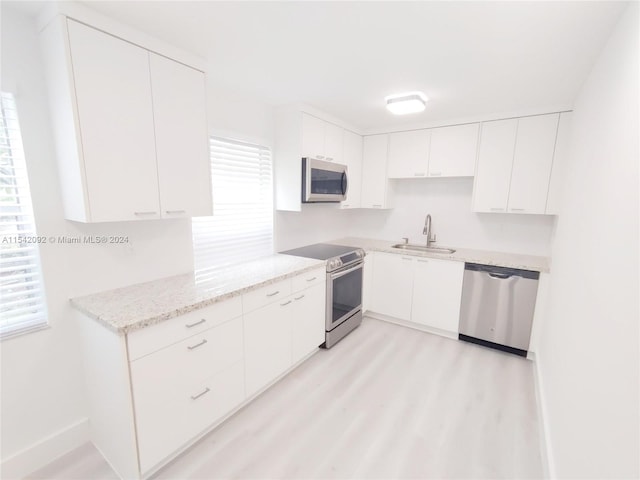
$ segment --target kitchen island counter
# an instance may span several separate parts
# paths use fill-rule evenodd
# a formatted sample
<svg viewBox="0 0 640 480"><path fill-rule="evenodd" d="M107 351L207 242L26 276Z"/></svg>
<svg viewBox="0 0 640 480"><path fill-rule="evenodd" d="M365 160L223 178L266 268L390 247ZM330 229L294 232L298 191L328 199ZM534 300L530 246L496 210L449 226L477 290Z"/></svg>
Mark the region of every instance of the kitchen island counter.
<svg viewBox="0 0 640 480"><path fill-rule="evenodd" d="M72 305L80 311L114 331L123 334L146 327L277 282L325 265L324 261L286 255L276 254L267 257L223 268L188 273L124 287L71 299Z"/></svg>

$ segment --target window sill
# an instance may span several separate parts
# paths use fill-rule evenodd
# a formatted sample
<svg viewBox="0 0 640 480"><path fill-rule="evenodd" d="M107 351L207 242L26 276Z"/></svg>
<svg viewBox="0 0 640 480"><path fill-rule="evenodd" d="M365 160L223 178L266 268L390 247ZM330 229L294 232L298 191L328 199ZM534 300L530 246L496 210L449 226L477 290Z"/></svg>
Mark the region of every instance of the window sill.
<svg viewBox="0 0 640 480"><path fill-rule="evenodd" d="M19 337L28 334L34 333L38 331L45 330L51 328L50 323L41 324L13 331L9 331L0 335L0 341L3 341Z"/></svg>

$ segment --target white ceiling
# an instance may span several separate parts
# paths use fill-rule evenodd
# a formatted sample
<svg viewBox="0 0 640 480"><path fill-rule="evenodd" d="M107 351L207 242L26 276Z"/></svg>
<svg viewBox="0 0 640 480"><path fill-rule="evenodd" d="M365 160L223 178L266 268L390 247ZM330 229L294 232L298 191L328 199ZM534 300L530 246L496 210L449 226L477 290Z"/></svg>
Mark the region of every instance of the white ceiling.
<svg viewBox="0 0 640 480"><path fill-rule="evenodd" d="M571 104L626 3L616 2L333 2L89 1L86 5L113 18L205 58L217 83L274 105L296 102L306 103L366 130L409 123L426 122ZM430 99L424 113L396 118L384 109L384 96L410 90L423 90Z"/></svg>

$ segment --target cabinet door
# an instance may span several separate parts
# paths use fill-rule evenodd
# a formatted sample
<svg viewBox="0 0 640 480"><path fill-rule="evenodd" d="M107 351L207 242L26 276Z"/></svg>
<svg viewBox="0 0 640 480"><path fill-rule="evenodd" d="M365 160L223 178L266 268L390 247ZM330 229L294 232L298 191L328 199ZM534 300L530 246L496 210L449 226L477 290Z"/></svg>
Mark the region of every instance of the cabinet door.
<svg viewBox="0 0 640 480"><path fill-rule="evenodd" d="M325 157L324 147L325 129L325 122L322 120L302 112L302 156L311 158L324 159Z"/></svg>
<svg viewBox="0 0 640 480"><path fill-rule="evenodd" d="M473 210L477 212L506 212L516 138L518 119L495 121L482 123L479 151L476 174L474 181L473 200Z"/></svg>
<svg viewBox="0 0 640 480"><path fill-rule="evenodd" d="M292 295L293 302L291 306L292 348L292 363L294 364L317 349L325 340L325 310L326 306L325 283L322 283L315 286L296 293Z"/></svg>
<svg viewBox="0 0 640 480"><path fill-rule="evenodd" d="M365 136L363 142L363 164L361 204L363 208L387 208L387 178L386 174L388 147L388 134Z"/></svg>
<svg viewBox="0 0 640 480"><path fill-rule="evenodd" d="M339 204L342 209L355 208L359 208L361 204L362 169L363 153L363 140L361 136L349 131L345 130L343 138L343 162L348 168L348 186L347 199Z"/></svg>
<svg viewBox="0 0 640 480"><path fill-rule="evenodd" d="M426 177L429 160L429 150L431 135L431 131L427 129L403 132L398 132L389 134L389 148L388 167L387 174L388 178L403 178Z"/></svg>
<svg viewBox="0 0 640 480"><path fill-rule="evenodd" d="M330 161L334 161L337 163L343 163L343 139L344 129L328 122L324 122L324 150L325 160Z"/></svg>
<svg viewBox="0 0 640 480"><path fill-rule="evenodd" d="M252 395L274 380L291 366L292 357L291 316L292 297L288 297L244 315L245 372L247 397Z"/></svg>
<svg viewBox="0 0 640 480"><path fill-rule="evenodd" d="M557 130L559 114L552 114L527 117L519 119L508 204L508 211L514 213L544 214L545 210Z"/></svg>
<svg viewBox="0 0 640 480"><path fill-rule="evenodd" d="M162 217L170 218L184 216L205 216L212 215L211 181L206 110L206 89L204 73L150 52L150 63L155 125L155 136L161 212Z"/></svg>
<svg viewBox="0 0 640 480"><path fill-rule="evenodd" d="M244 400L244 389L242 319L238 318L132 362L130 366L132 387L136 413L136 423L141 469L146 472Z"/></svg>
<svg viewBox="0 0 640 480"><path fill-rule="evenodd" d="M68 30L71 55L86 177L86 190L89 200L91 222L121 221L160 217L152 97L149 67L149 53L144 49L74 21L68 19Z"/></svg>
<svg viewBox="0 0 640 480"><path fill-rule="evenodd" d="M366 312L371 309L372 285L373 281L374 255L375 255L372 251L365 256L363 271L363 302L362 311Z"/></svg>
<svg viewBox="0 0 640 480"><path fill-rule="evenodd" d="M474 176L477 149L479 123L437 128L432 129L429 163L429 176Z"/></svg>
<svg viewBox="0 0 640 480"><path fill-rule="evenodd" d="M569 145L571 124L572 112L562 112L560 116L558 127L557 137L553 160L545 213L551 215L558 215L560 210L563 188L566 175L566 169L569 158Z"/></svg>
<svg viewBox="0 0 640 480"><path fill-rule="evenodd" d="M439 329L457 333L458 329L464 269L464 263L459 262L420 258L416 260L412 300L411 321Z"/></svg>
<svg viewBox="0 0 640 480"><path fill-rule="evenodd" d="M391 254L376 253L373 273L372 304L372 311L403 320L410 320L412 298L414 258Z"/></svg>

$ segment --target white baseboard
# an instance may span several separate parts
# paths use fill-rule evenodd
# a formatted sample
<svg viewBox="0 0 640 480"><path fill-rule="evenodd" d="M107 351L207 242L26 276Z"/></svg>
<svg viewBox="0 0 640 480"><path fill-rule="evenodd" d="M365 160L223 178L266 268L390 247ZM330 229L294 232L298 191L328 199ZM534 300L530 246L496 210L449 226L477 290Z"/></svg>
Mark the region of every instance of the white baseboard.
<svg viewBox="0 0 640 480"><path fill-rule="evenodd" d="M458 339L458 333L444 330L412 322L399 319L386 315L373 312L367 310L364 316L370 318L383 321L405 327L445 337L456 340Z"/></svg>
<svg viewBox="0 0 640 480"><path fill-rule="evenodd" d="M532 359L534 366L534 372L535 390L537 409L539 416L540 447L542 458L544 478L551 479L557 478L555 472L555 466L551 447L550 432L548 422L548 414L546 410L544 387L540 370L540 366L539 355L536 354Z"/></svg>
<svg viewBox="0 0 640 480"><path fill-rule="evenodd" d="M5 480L20 479L33 472L41 468L74 449L89 441L89 430L88 419L85 418L44 438L32 445L18 452L3 460L0 465L0 477Z"/></svg>

